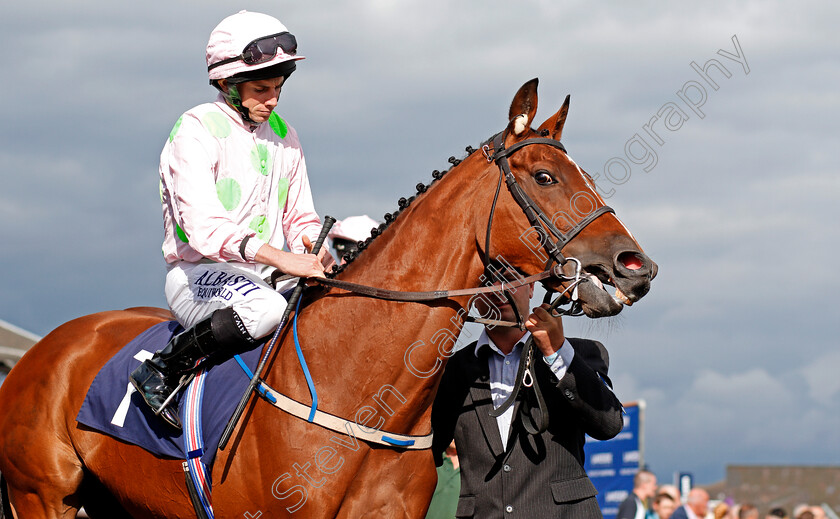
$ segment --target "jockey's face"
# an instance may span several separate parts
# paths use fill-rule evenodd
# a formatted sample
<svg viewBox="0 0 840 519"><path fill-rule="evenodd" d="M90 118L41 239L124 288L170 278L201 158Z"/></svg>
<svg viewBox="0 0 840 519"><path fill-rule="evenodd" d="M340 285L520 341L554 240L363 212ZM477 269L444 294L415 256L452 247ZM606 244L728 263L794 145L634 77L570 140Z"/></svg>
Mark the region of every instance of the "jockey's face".
<svg viewBox="0 0 840 519"><path fill-rule="evenodd" d="M261 123L268 120L272 112L277 105L279 97L285 77L278 77L262 80L250 81L242 83L237 86L241 99L242 106L248 109L249 116L255 123Z"/></svg>

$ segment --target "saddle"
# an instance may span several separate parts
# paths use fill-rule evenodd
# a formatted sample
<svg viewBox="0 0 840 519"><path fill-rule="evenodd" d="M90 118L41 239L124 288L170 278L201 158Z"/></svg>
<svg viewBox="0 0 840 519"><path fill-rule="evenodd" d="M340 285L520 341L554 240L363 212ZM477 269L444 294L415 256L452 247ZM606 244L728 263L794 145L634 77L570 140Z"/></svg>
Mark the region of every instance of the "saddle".
<svg viewBox="0 0 840 519"><path fill-rule="evenodd" d="M166 345L173 336L184 330L175 320L156 324L141 334L111 358L96 376L77 415L77 422L125 442L136 445L157 456L176 459L186 459L187 453L184 442L184 434L169 427L148 408L127 377L141 362ZM252 371L259 362L260 347L241 355L239 360L232 359L210 367L206 372L203 394L203 399L214 403L202 409L200 426L205 446L201 458L208 468L212 466L220 437L241 395L248 386L249 378L239 362L243 363ZM187 418L184 414L184 402L187 391L181 391L170 405L176 406L183 422Z"/></svg>

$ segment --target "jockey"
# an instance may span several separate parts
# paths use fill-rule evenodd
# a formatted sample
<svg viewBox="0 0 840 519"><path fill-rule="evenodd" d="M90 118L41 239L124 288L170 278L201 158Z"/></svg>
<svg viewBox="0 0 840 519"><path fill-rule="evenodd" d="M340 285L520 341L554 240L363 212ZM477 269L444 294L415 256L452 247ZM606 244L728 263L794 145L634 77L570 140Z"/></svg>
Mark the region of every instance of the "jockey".
<svg viewBox="0 0 840 519"><path fill-rule="evenodd" d="M152 409L177 430L181 428L176 406L162 406L185 375L189 375L202 359L215 363L252 348L279 325L287 303L281 293L294 285L295 280L273 290L265 281L274 269L297 277L321 277L335 262L324 247L317 256L308 253L320 230L321 222L314 208L303 153L295 130L274 112L282 88L303 57L296 54L296 39L278 19L264 14L243 11L223 19L210 35L205 54L210 84L220 91L215 102L200 105L184 113L177 121L163 149L159 167L164 227L163 257L168 265L164 291L171 311L186 330L130 374L131 381Z"/></svg>
<svg viewBox="0 0 840 519"><path fill-rule="evenodd" d="M344 263L344 255L358 251L358 242L363 241L369 237L372 229L379 226L379 223L366 215L349 217L334 224L328 235L332 242L334 248L339 259Z"/></svg>

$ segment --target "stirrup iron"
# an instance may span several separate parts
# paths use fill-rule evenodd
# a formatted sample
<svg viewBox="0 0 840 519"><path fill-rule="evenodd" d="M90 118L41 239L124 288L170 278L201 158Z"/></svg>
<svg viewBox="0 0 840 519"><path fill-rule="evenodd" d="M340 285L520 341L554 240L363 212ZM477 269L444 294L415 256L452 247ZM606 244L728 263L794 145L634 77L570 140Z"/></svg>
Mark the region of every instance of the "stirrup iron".
<svg viewBox="0 0 840 519"><path fill-rule="evenodd" d="M189 384L195 375L194 371L181 376L178 386L176 387L164 401L159 408L153 411L155 415L159 416L169 405L178 393Z"/></svg>

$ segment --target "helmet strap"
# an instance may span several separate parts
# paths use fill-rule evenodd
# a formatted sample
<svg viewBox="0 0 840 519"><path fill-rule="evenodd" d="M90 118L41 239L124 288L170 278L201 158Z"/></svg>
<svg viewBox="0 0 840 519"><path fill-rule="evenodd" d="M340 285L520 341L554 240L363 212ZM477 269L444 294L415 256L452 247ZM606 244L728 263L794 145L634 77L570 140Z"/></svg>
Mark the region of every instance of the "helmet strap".
<svg viewBox="0 0 840 519"><path fill-rule="evenodd" d="M256 126L259 124L250 118L248 108L243 106L241 97L236 84L226 81L227 91L221 87L218 80L210 81L221 93L228 105L237 110L242 117L244 122L252 126Z"/></svg>

